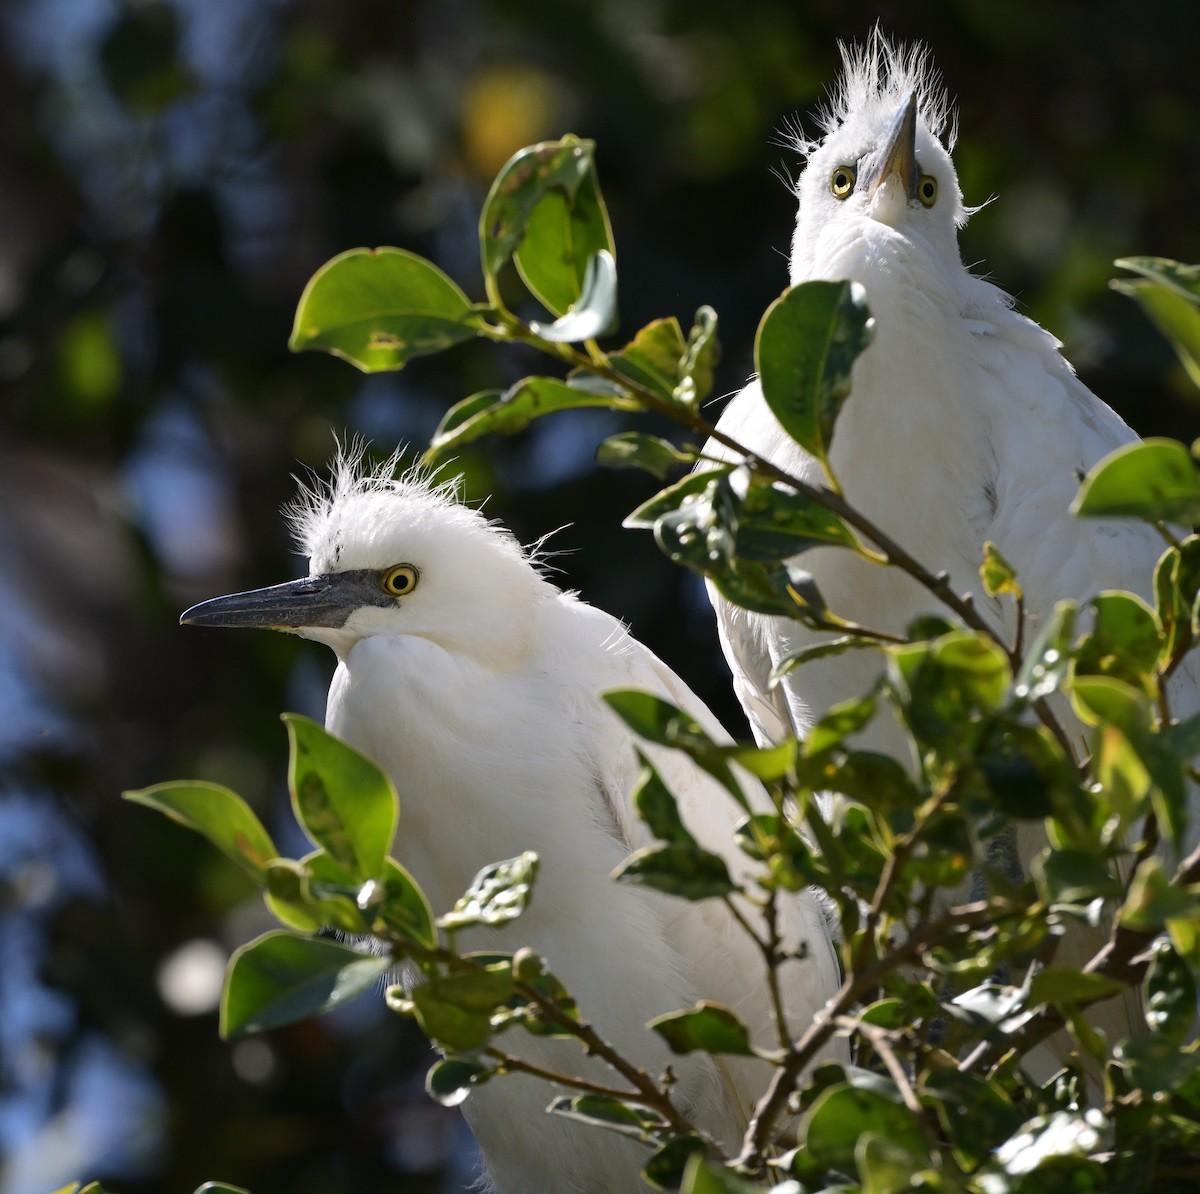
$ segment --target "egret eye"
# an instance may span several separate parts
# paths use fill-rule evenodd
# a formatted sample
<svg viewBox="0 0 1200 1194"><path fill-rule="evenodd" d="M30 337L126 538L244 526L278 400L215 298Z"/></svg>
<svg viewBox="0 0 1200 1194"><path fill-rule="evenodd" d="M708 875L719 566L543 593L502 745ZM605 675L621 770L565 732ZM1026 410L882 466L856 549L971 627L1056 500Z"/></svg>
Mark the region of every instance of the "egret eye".
<svg viewBox="0 0 1200 1194"><path fill-rule="evenodd" d="M853 190L856 179L856 171L852 166L842 165L835 168L830 179L830 188L833 195L839 199L845 199Z"/></svg>
<svg viewBox="0 0 1200 1194"><path fill-rule="evenodd" d="M407 595L416 587L420 575L416 568L408 564L401 564L392 567L382 574L380 579L381 587L387 594L397 597Z"/></svg>
<svg viewBox="0 0 1200 1194"><path fill-rule="evenodd" d="M929 175L923 175L919 180L917 190L918 197L923 205L928 208L933 206L937 198L938 186L936 179Z"/></svg>

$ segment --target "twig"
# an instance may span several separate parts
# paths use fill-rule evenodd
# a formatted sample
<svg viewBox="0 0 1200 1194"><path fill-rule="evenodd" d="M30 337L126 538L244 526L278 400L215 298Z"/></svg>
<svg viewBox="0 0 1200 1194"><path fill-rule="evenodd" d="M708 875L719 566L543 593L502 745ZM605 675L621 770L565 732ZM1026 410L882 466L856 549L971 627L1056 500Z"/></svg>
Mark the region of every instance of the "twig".
<svg viewBox="0 0 1200 1194"><path fill-rule="evenodd" d="M897 1087L906 1106L918 1116L924 1116L924 1110L903 1067L892 1048L888 1031L877 1025L869 1024L856 1017L840 1016L837 1020L837 1026L849 1032L856 1032L865 1037L881 1060Z"/></svg>

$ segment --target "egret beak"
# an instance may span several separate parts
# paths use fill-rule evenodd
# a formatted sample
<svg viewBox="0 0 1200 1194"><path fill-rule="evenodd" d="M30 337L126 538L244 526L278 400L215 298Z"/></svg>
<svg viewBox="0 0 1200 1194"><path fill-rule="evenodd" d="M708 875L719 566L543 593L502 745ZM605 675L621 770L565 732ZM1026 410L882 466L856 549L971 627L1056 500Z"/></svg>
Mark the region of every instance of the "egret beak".
<svg viewBox="0 0 1200 1194"><path fill-rule="evenodd" d="M265 588L218 597L200 603L185 611L180 618L181 624L215 627L271 629L289 631L312 627L341 628L354 610L367 605L389 606L394 602L380 587L378 574L373 570L363 569L303 578Z"/></svg>
<svg viewBox="0 0 1200 1194"><path fill-rule="evenodd" d="M865 181L868 195L873 196L886 179L894 176L899 179L908 202L916 199L920 174L916 159L915 146L918 96L914 91L894 118L883 145L876 155L877 163Z"/></svg>

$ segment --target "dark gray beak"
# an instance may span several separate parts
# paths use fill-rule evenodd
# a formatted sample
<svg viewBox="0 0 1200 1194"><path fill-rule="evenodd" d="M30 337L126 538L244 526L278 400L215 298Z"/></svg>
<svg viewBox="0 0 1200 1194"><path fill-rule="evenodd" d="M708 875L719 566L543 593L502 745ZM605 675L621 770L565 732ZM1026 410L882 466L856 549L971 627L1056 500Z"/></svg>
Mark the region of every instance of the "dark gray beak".
<svg viewBox="0 0 1200 1194"><path fill-rule="evenodd" d="M886 178L894 176L900 180L909 202L917 197L917 188L920 176L915 154L915 145L918 97L915 91L896 115L877 157L877 162L866 180L867 193L872 196Z"/></svg>
<svg viewBox="0 0 1200 1194"><path fill-rule="evenodd" d="M357 570L304 578L260 589L213 598L193 606L181 615L181 624L215 627L272 629L288 631L311 627L341 628L355 609L368 605L386 606L395 603L381 589L377 572L371 570Z"/></svg>

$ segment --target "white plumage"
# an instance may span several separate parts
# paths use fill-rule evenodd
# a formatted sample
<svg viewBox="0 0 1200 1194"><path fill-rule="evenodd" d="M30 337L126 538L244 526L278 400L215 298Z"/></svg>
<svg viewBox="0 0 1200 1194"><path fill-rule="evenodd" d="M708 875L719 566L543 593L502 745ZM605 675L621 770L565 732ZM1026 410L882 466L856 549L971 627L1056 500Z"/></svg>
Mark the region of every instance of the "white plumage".
<svg viewBox="0 0 1200 1194"><path fill-rule="evenodd" d="M543 954L605 1038L654 1075L670 1062L679 1074L677 1096L687 1113L728 1147L734 1147L770 1073L764 1062L670 1057L660 1039L643 1027L649 1018L711 997L736 1009L762 1045L775 1045L761 958L718 901L693 904L609 879L614 866L650 838L628 801L638 769L630 733L599 697L606 690L639 687L681 706L715 738L728 739L711 714L677 676L615 619L551 585L512 536L457 500L452 490L382 473L364 476L343 460L329 488L309 495L293 516L299 540L310 561L311 579L214 602L208 625L269 625L329 644L339 659L328 697L327 728L376 760L394 780L402 798L396 855L412 872L438 911L446 911L485 864L533 849L542 861L529 910L503 932L479 929L461 934L461 948L513 949L527 943ZM544 1113L555 1092L546 1083L516 1074L479 1087L464 1104L495 1190L508 1194L567 1194L637 1189L648 1152L629 1140ZM800 1033L838 986L837 965L825 919L815 899L807 894L783 899L783 935L809 957L787 963L783 973L793 1030ZM679 752L649 750L699 842L724 855L736 876L747 871L730 835L740 811L727 793ZM620 1080L572 1042L508 1032L500 1042L519 1056L609 1083ZM383 590L397 565L410 565L415 582L399 597ZM760 811L770 807L765 791L747 781L746 792ZM250 623L237 609L256 608Z"/></svg>
<svg viewBox="0 0 1200 1194"><path fill-rule="evenodd" d="M790 281L850 279L864 286L876 337L852 369L852 391L836 425L830 462L848 500L933 572L946 571L956 591L975 593L980 612L1013 641L1012 608L982 595L978 574L983 542L990 538L1015 567L1027 598L1027 644L1062 597L1085 602L1101 590L1125 587L1149 598L1153 567L1164 546L1152 529L1137 522L1078 520L1068 512L1081 472L1136 435L1079 381L1053 336L1014 310L1009 295L964 268L955 235L968 216L949 151L954 138L951 109L920 48L894 47L876 31L863 49L843 49L844 75L821 118L823 137L797 145L808 159L796 185L799 209L791 253ZM798 623L739 610L712 592L722 641L738 694L760 742L800 734L829 706L866 692L883 667L879 654L865 650L806 663L772 690L767 682L772 665L818 637ZM802 556L833 613L897 634L918 614L941 611L936 600L899 570L879 568L833 548ZM800 478L822 483L820 466L782 431L753 380L731 402L718 421L720 430ZM865 733L861 744L907 757L905 740L896 722L879 717ZM1185 715L1197 707L1195 674L1182 668L1173 682L1173 709ZM1046 844L1036 825L1019 842L1023 863ZM1059 960L1081 962L1095 942L1076 942L1077 959L1062 950ZM1132 1009L1116 1030L1145 1028ZM1068 732L1082 745L1082 727L1068 719ZM903 114L911 102L916 121L905 129ZM709 452L730 455L713 442Z"/></svg>

